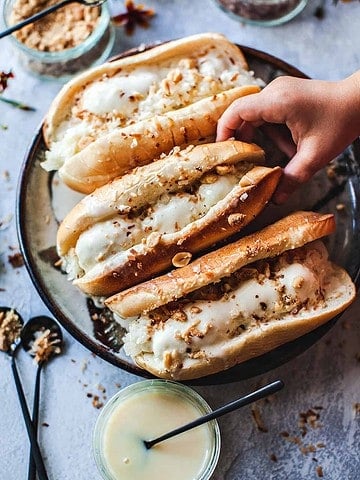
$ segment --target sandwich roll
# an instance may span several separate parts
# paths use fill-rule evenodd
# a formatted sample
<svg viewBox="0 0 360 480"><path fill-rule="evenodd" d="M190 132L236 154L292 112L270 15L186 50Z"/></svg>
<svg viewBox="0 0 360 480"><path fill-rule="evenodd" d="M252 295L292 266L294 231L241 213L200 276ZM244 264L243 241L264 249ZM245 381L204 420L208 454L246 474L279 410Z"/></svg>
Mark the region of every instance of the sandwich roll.
<svg viewBox="0 0 360 480"><path fill-rule="evenodd" d="M116 315L128 332L124 339L124 350L141 367L159 377L180 380L189 380L222 371L253 357L259 356L316 328L344 310L355 299L355 286L347 273L329 260L327 251L320 238L331 233L335 227L333 215L325 215L309 212L296 212L254 234L207 254L184 267L115 295L107 300L106 304Z"/></svg>
<svg viewBox="0 0 360 480"><path fill-rule="evenodd" d="M84 193L90 193L96 188L121 175L133 168L150 162L162 153L168 153L175 145L182 146L193 143L200 143L214 138L218 119L227 107L237 98L259 91L260 81L254 78L240 49L220 34L209 33L196 35L163 44L135 55L96 67L78 76L65 85L54 100L46 117L43 130L44 139L49 150L42 165L47 170L59 170L60 177L72 188Z"/></svg>
<svg viewBox="0 0 360 480"><path fill-rule="evenodd" d="M100 188L82 200L67 216L59 227L57 239L57 247L65 269L74 280L74 284L89 295L107 296L148 279L173 266L178 267L189 263L194 254L234 234L251 221L262 210L273 194L281 175L281 169L253 165L263 160L263 150L255 145L234 141L228 141L202 145L190 146L183 150L175 149L173 153L153 163L136 169L132 172Z"/></svg>

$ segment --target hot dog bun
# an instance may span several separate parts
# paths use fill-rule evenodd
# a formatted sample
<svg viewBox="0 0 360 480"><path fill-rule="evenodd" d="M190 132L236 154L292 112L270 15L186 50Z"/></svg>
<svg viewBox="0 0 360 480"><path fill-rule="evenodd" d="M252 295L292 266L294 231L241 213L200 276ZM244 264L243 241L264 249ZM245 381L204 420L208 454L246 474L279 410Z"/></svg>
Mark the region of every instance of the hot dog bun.
<svg viewBox="0 0 360 480"><path fill-rule="evenodd" d="M281 175L280 167L270 168L253 165L263 160L263 150L258 146L236 141L228 141L202 145L190 146L183 150L177 149L171 154L151 164L140 167L128 174L100 188L82 200L66 217L58 230L57 247L66 269L75 278L74 283L87 294L107 296L148 279L170 267L183 265L189 262L192 255L234 234L247 224L262 210L273 194Z"/></svg>
<svg viewBox="0 0 360 480"><path fill-rule="evenodd" d="M184 267L115 295L106 301L106 305L118 316L129 332L125 337L125 350L139 366L159 377L180 380L193 379L227 369L250 358L263 354L316 328L345 309L355 299L355 286L346 272L329 261L325 246L319 239L335 230L334 215L324 215L311 212L297 212L255 233L207 254Z"/></svg>
<svg viewBox="0 0 360 480"><path fill-rule="evenodd" d="M167 153L176 145L181 146L193 143L201 143L214 137L217 121L223 112L236 98L259 91L259 83L248 70L248 66L240 49L220 34L209 33L196 35L163 44L141 53L99 66L80 75L65 85L53 102L44 122L43 135L49 150L42 165L47 170L59 170L60 177L72 188L84 193L88 193L137 166L148 163L163 153Z"/></svg>

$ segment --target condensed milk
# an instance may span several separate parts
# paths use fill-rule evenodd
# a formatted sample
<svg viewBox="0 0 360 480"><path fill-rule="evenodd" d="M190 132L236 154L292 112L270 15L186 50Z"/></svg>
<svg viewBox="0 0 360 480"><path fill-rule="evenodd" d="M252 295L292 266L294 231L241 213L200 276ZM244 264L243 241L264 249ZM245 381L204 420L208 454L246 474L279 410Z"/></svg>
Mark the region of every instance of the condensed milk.
<svg viewBox="0 0 360 480"><path fill-rule="evenodd" d="M157 444L147 450L143 440L150 440L192 421L211 411L210 406L192 389L179 383L162 380L146 380L134 384L122 390L107 403L100 415L96 424L94 434L94 451L96 463L105 480L169 480L208 480L215 468L219 456L220 446L220 435L217 421L212 421Z"/></svg>

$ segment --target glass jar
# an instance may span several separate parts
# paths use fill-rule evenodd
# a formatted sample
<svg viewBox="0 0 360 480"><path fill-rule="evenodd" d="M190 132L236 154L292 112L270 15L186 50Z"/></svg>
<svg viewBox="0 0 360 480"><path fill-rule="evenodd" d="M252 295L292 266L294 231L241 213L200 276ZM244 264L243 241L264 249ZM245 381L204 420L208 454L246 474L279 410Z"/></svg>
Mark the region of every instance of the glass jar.
<svg viewBox="0 0 360 480"><path fill-rule="evenodd" d="M57 51L44 51L29 47L20 41L14 34L10 35L10 39L20 63L25 68L31 73L44 78L66 81L76 74L91 67L102 63L109 57L115 40L114 29L111 23L111 17L107 4L102 4L99 19L95 27L88 37L79 44L71 48L67 48ZM15 0L5 0L3 6L3 20L6 28L11 27L10 18Z"/></svg>
<svg viewBox="0 0 360 480"><path fill-rule="evenodd" d="M195 390L180 383L166 380L156 379L141 381L124 388L108 401L98 417L93 434L93 450L97 466L104 480L121 480L141 478L152 479L155 473L157 480L174 478L174 471L181 480L209 480L214 471L220 454L220 432L218 424L215 420L158 444L147 450L142 440L150 440L208 413L212 410L205 401ZM187 478L185 470L193 454L196 458L196 465L191 477ZM130 442L125 447L124 441ZM187 418L189 410L191 418Z"/></svg>
<svg viewBox="0 0 360 480"><path fill-rule="evenodd" d="M305 7L308 0L215 0L216 4L224 11L236 19L251 24L263 26L277 26L290 20L300 13Z"/></svg>

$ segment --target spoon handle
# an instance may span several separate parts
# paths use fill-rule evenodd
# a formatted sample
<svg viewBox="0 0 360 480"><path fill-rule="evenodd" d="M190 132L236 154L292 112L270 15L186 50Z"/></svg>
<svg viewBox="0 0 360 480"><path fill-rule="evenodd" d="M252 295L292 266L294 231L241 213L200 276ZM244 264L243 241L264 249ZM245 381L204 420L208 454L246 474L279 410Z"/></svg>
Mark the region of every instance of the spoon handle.
<svg viewBox="0 0 360 480"><path fill-rule="evenodd" d="M12 355L11 360L11 365L18 395L26 427L30 441L34 459L36 466L38 474L39 480L48 480L48 478L45 467L43 461L40 449L38 444L36 435L30 416L20 378L18 372L14 355Z"/></svg>
<svg viewBox="0 0 360 480"><path fill-rule="evenodd" d="M24 20L0 33L0 39L22 28L27 25L36 21L51 13L64 6L70 3L72 3L77 0L62 0L62 1L43 10L29 17Z"/></svg>
<svg viewBox="0 0 360 480"><path fill-rule="evenodd" d="M36 373L36 377L34 390L33 405L32 418L32 422L34 429L35 434L37 437L38 429L39 412L40 394L41 374L43 363L39 363ZM31 448L29 460L28 476L28 480L36 480L36 464L34 458L33 449Z"/></svg>
<svg viewBox="0 0 360 480"><path fill-rule="evenodd" d="M185 425L162 436L152 440L144 441L146 448L148 449L158 443L184 432L208 422L213 419L218 418L239 408L249 404L276 392L283 388L284 384L281 380L277 380L241 398L227 404Z"/></svg>

